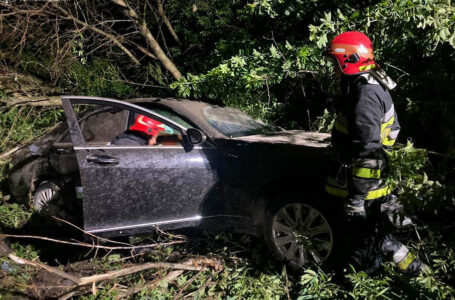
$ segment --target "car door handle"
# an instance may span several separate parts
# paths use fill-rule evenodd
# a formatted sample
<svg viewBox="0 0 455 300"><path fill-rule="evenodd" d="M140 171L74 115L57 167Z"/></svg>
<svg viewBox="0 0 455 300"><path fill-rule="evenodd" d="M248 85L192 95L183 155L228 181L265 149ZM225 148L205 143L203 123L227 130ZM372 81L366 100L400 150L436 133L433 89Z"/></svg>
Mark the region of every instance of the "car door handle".
<svg viewBox="0 0 455 300"><path fill-rule="evenodd" d="M117 158L105 155L89 155L85 158L87 162L101 165L115 165L119 164L119 160Z"/></svg>
<svg viewBox="0 0 455 300"><path fill-rule="evenodd" d="M70 149L59 148L55 150L57 151L56 152L59 154L69 154L73 151Z"/></svg>

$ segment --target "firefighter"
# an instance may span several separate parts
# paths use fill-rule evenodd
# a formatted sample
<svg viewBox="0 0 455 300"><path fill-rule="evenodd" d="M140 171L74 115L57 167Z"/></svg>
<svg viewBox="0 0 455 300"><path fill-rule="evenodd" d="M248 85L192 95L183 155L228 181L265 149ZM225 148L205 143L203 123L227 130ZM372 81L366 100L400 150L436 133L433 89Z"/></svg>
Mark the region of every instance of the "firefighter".
<svg viewBox="0 0 455 300"><path fill-rule="evenodd" d="M142 115L138 115L133 123L126 132L120 134L109 144L116 146L152 146L156 144L156 140L159 132L165 130L165 125L155 120L148 117Z"/></svg>
<svg viewBox="0 0 455 300"><path fill-rule="evenodd" d="M390 233L392 229L389 220L381 211L381 204L393 198L390 187L385 183L384 174L387 168L387 157L384 150L395 144L400 128L396 112L389 91L396 85L375 62L372 43L366 35L360 32L351 31L343 33L335 37L326 51L326 55L335 61L334 69L341 84L341 98L336 105L337 115L332 131L332 144L335 163L327 179L326 192L332 196L344 199L344 209L347 215L348 227L357 238L357 248L352 249L354 262L376 271L381 265L383 256L390 257L403 272L416 274L427 267Z"/></svg>

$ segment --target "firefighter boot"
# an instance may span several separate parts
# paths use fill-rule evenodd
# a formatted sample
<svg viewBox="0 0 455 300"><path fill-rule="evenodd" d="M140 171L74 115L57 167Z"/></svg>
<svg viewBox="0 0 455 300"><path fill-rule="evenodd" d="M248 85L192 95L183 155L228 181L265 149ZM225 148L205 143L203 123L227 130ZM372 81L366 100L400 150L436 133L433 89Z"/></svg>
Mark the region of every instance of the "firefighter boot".
<svg viewBox="0 0 455 300"><path fill-rule="evenodd" d="M388 256L392 256L393 261L401 271L407 274L415 276L424 271L428 271L429 267L413 255L406 246L405 246L393 236L389 234L383 240L381 245L381 249L384 254Z"/></svg>

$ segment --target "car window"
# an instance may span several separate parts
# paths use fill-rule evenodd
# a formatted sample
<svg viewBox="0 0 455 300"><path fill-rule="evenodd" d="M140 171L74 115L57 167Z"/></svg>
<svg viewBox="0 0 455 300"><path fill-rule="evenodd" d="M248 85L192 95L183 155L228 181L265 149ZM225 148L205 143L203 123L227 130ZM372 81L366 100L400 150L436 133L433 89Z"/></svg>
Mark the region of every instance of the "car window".
<svg viewBox="0 0 455 300"><path fill-rule="evenodd" d="M104 144L113 139L118 134L126 129L128 117L128 112L126 111L111 107L104 107L89 105L79 105L74 107L81 131L86 142L91 144L95 143ZM65 123L65 130L56 141L58 143L71 143L71 139Z"/></svg>
<svg viewBox="0 0 455 300"><path fill-rule="evenodd" d="M137 103L137 104L157 113L169 119L186 128L186 129L194 127L194 126L189 123L176 113L167 109L160 107L156 107L158 106L148 103Z"/></svg>
<svg viewBox="0 0 455 300"><path fill-rule="evenodd" d="M165 124L163 124L164 126L164 132L161 133L161 135L168 134L176 134L180 133L176 130L170 127ZM130 118L129 122L129 126L133 125L136 119L140 114L136 113L134 113L132 118ZM161 115L165 117L174 121L176 120L169 118L169 116L162 114L158 112ZM183 124L176 122L181 125ZM152 111L154 111L153 109Z"/></svg>
<svg viewBox="0 0 455 300"><path fill-rule="evenodd" d="M268 125L259 120L254 119L242 112L236 109L227 107L208 106L203 109L204 116L206 117L207 121L212 127L228 137L237 137L260 134L269 133L279 131L281 131L281 128L272 125Z"/></svg>
<svg viewBox="0 0 455 300"><path fill-rule="evenodd" d="M126 130L129 112L125 110L120 110L116 108L107 107L109 108L104 108L84 118L80 123L81 131L86 143L91 144L105 144L111 141L119 134Z"/></svg>
<svg viewBox="0 0 455 300"><path fill-rule="evenodd" d="M88 146L109 146L113 147L120 146L127 146L128 144L121 143L122 145L113 142L117 139L124 137L133 135L133 139L139 135L141 141L149 139L149 136L137 130L131 130L133 124L138 114L122 109L116 107L92 105L74 105L73 107L76 113L83 138ZM180 133L166 124L158 123L162 124L163 130L159 131L156 142L153 146L183 146L183 141ZM68 138L64 135L62 142Z"/></svg>

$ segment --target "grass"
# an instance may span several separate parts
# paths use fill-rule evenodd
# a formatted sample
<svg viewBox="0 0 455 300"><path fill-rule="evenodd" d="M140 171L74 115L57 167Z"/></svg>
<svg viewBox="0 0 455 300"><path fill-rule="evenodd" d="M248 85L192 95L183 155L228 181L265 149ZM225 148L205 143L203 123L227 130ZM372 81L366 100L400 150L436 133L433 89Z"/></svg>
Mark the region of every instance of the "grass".
<svg viewBox="0 0 455 300"><path fill-rule="evenodd" d="M31 216L31 212L26 209L25 207L21 206L16 203L6 203L0 206L0 225L4 227L13 228L18 228L25 224L29 220Z"/></svg>
<svg viewBox="0 0 455 300"><path fill-rule="evenodd" d="M439 249L432 252L433 261L442 258L453 265L432 264L433 270L430 274L421 275L414 278L407 277L400 273L391 265L387 264L383 273L374 276L349 268L345 270L345 282L336 282L331 271L312 268L298 272L291 272L272 260L260 241L251 237L219 233L207 233L202 237L183 246L163 247L135 260L124 260L129 254L117 253L106 256L102 252L95 257L70 263L67 267L80 272L96 272L100 273L119 268L127 263L179 259L192 255L205 255L220 259L225 268L221 271L206 270L197 276L197 272L185 272L175 282L168 284L164 283L152 290L145 289L132 297L137 300L146 297L165 299L173 299L177 294L186 295L194 293L196 298L235 299L286 299L288 294L291 299L332 299L336 298L355 299L440 299L453 298L455 294L451 284L450 274L453 274L454 254ZM170 271L148 271L98 285L97 295L85 295L80 299L89 299L112 298L119 293L121 286L134 286L164 275ZM11 245L18 255L28 259L37 258L38 253L45 250L17 242ZM21 268L11 275L18 276L17 282L24 282L24 278L32 279L36 270ZM2 291L7 293L24 292L21 290L10 289ZM208 281L208 285L201 289ZM184 287L184 293L180 292Z"/></svg>

